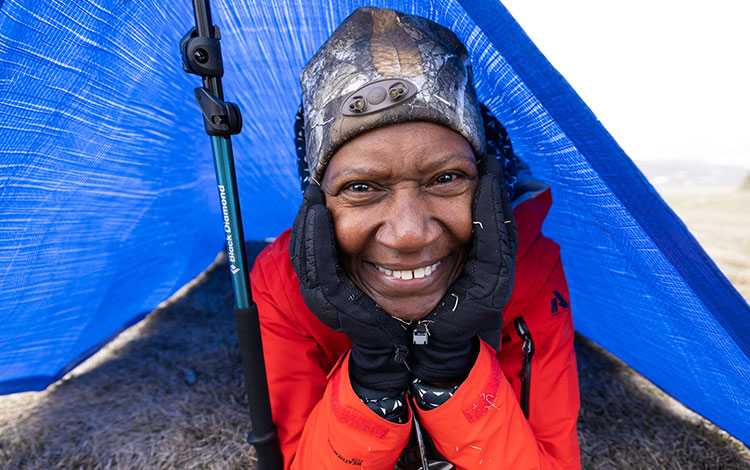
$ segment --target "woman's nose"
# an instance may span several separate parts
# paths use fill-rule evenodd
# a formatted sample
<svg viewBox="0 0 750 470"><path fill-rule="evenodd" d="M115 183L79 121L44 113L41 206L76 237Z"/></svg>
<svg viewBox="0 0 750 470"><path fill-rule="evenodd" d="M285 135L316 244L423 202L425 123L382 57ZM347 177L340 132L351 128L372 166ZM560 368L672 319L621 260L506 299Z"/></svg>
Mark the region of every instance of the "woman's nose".
<svg viewBox="0 0 750 470"><path fill-rule="evenodd" d="M432 213L431 205L423 196L410 191L405 193L393 195L391 203L387 205L384 222L380 227L376 235L376 241L392 249L402 251L417 251L426 247L440 236L441 226Z"/></svg>

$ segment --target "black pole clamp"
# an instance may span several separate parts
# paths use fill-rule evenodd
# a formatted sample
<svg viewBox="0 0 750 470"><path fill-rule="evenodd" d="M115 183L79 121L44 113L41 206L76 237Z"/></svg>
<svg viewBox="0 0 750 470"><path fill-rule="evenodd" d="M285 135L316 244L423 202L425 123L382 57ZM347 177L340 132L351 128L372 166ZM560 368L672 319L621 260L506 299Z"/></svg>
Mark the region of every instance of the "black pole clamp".
<svg viewBox="0 0 750 470"><path fill-rule="evenodd" d="M191 28L183 37L180 42L180 48L182 56L183 68L186 72L201 76L222 77L224 73L220 43L221 36L219 27L213 24L213 29L214 37L205 37L199 36L195 27Z"/></svg>

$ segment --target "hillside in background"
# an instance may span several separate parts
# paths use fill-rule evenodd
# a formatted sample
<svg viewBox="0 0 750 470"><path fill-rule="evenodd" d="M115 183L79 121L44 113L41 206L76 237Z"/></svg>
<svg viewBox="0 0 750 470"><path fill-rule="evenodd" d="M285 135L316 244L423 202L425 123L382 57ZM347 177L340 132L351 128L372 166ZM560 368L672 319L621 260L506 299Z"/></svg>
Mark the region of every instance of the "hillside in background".
<svg viewBox="0 0 750 470"><path fill-rule="evenodd" d="M712 190L733 190L738 188L750 181L750 168L719 163L670 160L649 160L635 162L654 187L662 190L698 188Z"/></svg>

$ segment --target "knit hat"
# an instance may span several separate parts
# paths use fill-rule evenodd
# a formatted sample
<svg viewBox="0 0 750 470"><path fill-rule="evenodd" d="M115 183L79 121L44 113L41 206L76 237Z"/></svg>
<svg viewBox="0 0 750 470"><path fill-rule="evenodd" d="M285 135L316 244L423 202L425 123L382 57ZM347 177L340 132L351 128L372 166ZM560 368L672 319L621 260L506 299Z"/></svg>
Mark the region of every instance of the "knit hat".
<svg viewBox="0 0 750 470"><path fill-rule="evenodd" d="M357 9L345 19L302 70L301 77L306 159L313 180L319 182L332 155L348 140L369 130L396 123L412 121L427 121L443 125L460 133L471 145L477 157L485 155L485 137L467 50L453 32L427 19L387 9L366 7Z"/></svg>

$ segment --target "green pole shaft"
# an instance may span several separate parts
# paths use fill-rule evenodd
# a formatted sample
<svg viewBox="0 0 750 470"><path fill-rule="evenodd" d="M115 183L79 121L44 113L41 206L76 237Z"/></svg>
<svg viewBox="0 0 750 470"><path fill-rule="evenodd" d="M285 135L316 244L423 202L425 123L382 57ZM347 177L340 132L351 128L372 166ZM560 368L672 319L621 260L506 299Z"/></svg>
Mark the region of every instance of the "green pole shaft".
<svg viewBox="0 0 750 470"><path fill-rule="evenodd" d="M247 308L250 304L249 296L250 288L246 251L236 179L231 142L229 138L218 136L212 136L211 140L218 188L220 197L223 228L226 243L226 247L232 279L236 306L240 308Z"/></svg>

